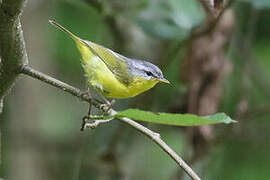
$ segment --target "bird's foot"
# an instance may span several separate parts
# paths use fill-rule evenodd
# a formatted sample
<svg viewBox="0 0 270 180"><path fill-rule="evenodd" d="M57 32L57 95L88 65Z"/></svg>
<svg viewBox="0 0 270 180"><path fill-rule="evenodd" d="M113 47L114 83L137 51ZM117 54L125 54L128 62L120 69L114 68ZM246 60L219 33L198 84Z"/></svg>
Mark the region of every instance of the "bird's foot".
<svg viewBox="0 0 270 180"><path fill-rule="evenodd" d="M80 98L81 97L83 100L84 98L90 100L92 97L88 89L87 91L85 91L81 92Z"/></svg>
<svg viewBox="0 0 270 180"><path fill-rule="evenodd" d="M100 105L100 107L103 111L104 109L105 114L106 114L111 110L113 105L115 104L115 100L112 100L111 102L107 100L106 99L106 103Z"/></svg>

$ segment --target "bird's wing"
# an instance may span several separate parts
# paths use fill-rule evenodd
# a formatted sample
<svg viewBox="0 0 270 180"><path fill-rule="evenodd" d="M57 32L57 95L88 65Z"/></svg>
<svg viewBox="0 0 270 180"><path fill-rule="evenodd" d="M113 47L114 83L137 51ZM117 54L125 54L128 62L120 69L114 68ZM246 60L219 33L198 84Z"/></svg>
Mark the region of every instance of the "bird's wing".
<svg viewBox="0 0 270 180"><path fill-rule="evenodd" d="M116 76L119 81L127 85L128 85L131 83L132 79L132 77L130 73L129 74L129 69L127 65L126 59L127 58L109 49L102 46L89 41L86 41L88 46L94 55L100 58L107 66L110 71Z"/></svg>

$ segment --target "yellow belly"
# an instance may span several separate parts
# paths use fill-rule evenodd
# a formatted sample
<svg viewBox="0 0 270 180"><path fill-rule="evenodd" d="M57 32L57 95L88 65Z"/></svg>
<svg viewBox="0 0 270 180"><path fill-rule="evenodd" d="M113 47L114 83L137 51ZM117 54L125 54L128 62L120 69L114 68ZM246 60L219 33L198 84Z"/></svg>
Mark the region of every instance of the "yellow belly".
<svg viewBox="0 0 270 180"><path fill-rule="evenodd" d="M115 85L111 86L111 90L110 93L106 94L105 92L104 96L111 98L126 98L133 97L145 91L150 89L150 88L154 87L157 82L156 81L152 81L146 80L142 78L138 77L135 77L133 81L129 86L125 86L124 88L118 88L117 84L113 84Z"/></svg>
<svg viewBox="0 0 270 180"><path fill-rule="evenodd" d="M153 87L157 82L158 81L147 80L143 78L138 77L134 77L133 81L128 86L120 82L114 75L106 66L103 62L99 61L100 60L96 57L95 56L92 60L85 64L83 66L85 70L88 81L88 83L102 93L105 97L114 98L126 98L133 97Z"/></svg>

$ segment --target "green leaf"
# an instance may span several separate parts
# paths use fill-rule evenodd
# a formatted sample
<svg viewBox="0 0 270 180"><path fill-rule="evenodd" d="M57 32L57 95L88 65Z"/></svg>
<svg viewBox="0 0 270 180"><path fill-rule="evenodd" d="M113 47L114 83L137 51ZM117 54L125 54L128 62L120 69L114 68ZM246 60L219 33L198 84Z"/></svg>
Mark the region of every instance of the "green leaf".
<svg viewBox="0 0 270 180"><path fill-rule="evenodd" d="M113 116L117 118L121 117L125 117L140 121L148 122L153 123L169 125L178 126L196 126L207 125L223 123L228 124L237 122L233 120L228 116L224 113L218 113L213 115L207 116L199 116L191 114L182 114L162 113L157 113L135 109L128 109L123 111L117 113L117 114Z"/></svg>
<svg viewBox="0 0 270 180"><path fill-rule="evenodd" d="M196 26L202 23L204 19L205 15L203 9L201 8L196 0L170 0L166 1L149 1L147 8L143 11L140 12L136 18L134 18L136 24L144 31L150 35L157 38L170 39L185 39L188 35L191 29Z"/></svg>

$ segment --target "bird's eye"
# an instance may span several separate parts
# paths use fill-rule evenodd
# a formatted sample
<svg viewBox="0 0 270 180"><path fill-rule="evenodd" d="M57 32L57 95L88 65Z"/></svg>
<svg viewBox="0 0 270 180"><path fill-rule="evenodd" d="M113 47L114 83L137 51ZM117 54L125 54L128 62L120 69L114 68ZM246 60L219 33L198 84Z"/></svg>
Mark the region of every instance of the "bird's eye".
<svg viewBox="0 0 270 180"><path fill-rule="evenodd" d="M148 71L146 71L147 76L153 76L152 72Z"/></svg>

